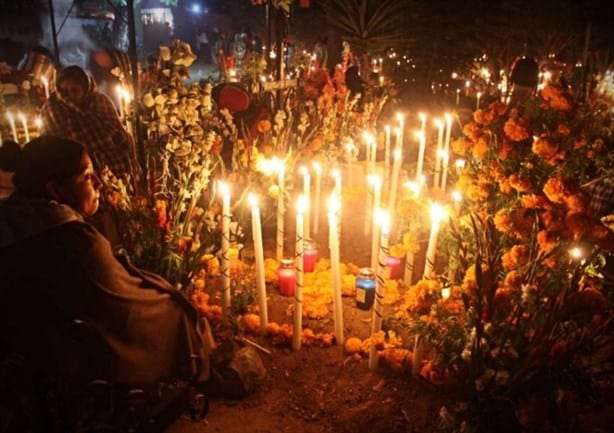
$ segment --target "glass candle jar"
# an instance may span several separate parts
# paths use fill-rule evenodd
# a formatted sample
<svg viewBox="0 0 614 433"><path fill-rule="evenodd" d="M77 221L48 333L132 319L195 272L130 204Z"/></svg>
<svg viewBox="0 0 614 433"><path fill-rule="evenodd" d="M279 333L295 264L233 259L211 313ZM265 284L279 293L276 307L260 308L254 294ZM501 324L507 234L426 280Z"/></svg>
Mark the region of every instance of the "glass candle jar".
<svg viewBox="0 0 614 433"><path fill-rule="evenodd" d="M400 265L401 259L393 256L388 256L387 259L387 268L388 278L391 279L396 279L399 277Z"/></svg>
<svg viewBox="0 0 614 433"><path fill-rule="evenodd" d="M374 301L376 286L376 278L374 270L371 268L361 268L357 277L356 278L356 305L359 309L368 310L372 307Z"/></svg>
<svg viewBox="0 0 614 433"><path fill-rule="evenodd" d="M295 289L296 285L296 269L294 259L289 258L285 258L280 261L280 265L278 271L279 288L281 295L289 297L294 296Z"/></svg>
<svg viewBox="0 0 614 433"><path fill-rule="evenodd" d="M313 272L314 270L318 255L317 247L315 242L308 239L304 241L303 248L303 272Z"/></svg>

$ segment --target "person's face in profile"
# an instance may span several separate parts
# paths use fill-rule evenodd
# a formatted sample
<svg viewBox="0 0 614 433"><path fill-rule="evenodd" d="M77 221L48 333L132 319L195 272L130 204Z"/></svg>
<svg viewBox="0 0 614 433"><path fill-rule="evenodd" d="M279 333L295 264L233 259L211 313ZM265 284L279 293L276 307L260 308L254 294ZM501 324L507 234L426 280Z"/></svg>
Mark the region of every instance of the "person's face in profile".
<svg viewBox="0 0 614 433"><path fill-rule="evenodd" d="M84 154L81 162L80 171L75 175L56 185L55 190L57 193L59 201L69 205L80 213L85 216L91 216L97 212L99 206L100 190L102 184L93 167L92 161L88 155Z"/></svg>
<svg viewBox="0 0 614 433"><path fill-rule="evenodd" d="M78 83L74 81L70 80L65 80L60 84L59 89L61 93L65 98L71 102L76 105L80 105L83 101L85 96L85 89Z"/></svg>

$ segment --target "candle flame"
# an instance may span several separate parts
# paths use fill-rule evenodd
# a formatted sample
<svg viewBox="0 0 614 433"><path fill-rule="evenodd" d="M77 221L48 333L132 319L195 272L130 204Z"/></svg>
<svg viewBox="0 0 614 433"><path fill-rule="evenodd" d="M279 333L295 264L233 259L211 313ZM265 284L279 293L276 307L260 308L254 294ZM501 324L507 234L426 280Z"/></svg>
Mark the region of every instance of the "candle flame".
<svg viewBox="0 0 614 433"><path fill-rule="evenodd" d="M304 165L300 167L300 172L303 176L307 176L309 173L308 168Z"/></svg>
<svg viewBox="0 0 614 433"><path fill-rule="evenodd" d="M438 128L439 128L443 127L443 123L440 118L436 118L433 120L433 124Z"/></svg>
<svg viewBox="0 0 614 433"><path fill-rule="evenodd" d="M412 192L416 197L419 196L421 190L421 186L422 185L417 182L412 181L408 181L404 183L404 186Z"/></svg>
<svg viewBox="0 0 614 433"><path fill-rule="evenodd" d="M297 205L297 212L301 214L305 213L308 207L308 202L307 198L304 194L300 194L298 197L296 207Z"/></svg>
<svg viewBox="0 0 614 433"><path fill-rule="evenodd" d="M401 154L401 150L399 149L395 149L393 153L393 156L395 160L400 160L402 155Z"/></svg>
<svg viewBox="0 0 614 433"><path fill-rule="evenodd" d="M576 260L582 259L584 254L581 248L577 246L575 246L569 250L569 253L572 258Z"/></svg>
<svg viewBox="0 0 614 433"><path fill-rule="evenodd" d="M380 225L381 232L387 234L389 233L390 219L390 217L389 212L381 208L377 208L379 209L376 209L374 214L376 222Z"/></svg>
<svg viewBox="0 0 614 433"><path fill-rule="evenodd" d="M338 213L341 207L341 203L337 196L333 194L329 197L328 201L328 205L329 213L336 214Z"/></svg>
<svg viewBox="0 0 614 433"><path fill-rule="evenodd" d="M455 190L451 192L452 199L453 201L458 203L462 201L462 195L459 191Z"/></svg>
<svg viewBox="0 0 614 433"><path fill-rule="evenodd" d="M375 189L376 188L380 188L381 186L381 178L377 175L368 175L367 178L368 183L373 185Z"/></svg>
<svg viewBox="0 0 614 433"><path fill-rule="evenodd" d="M316 174L320 175L322 171L322 168L320 163L316 161L313 161L312 165L316 173Z"/></svg>
<svg viewBox="0 0 614 433"><path fill-rule="evenodd" d="M442 221L447 218L447 213L445 207L437 203L432 203L430 210L431 218L434 224Z"/></svg>
<svg viewBox="0 0 614 433"><path fill-rule="evenodd" d="M225 197L229 196L230 192L230 189L228 184L222 181L218 181L218 185L220 192L221 193L223 197Z"/></svg>
<svg viewBox="0 0 614 433"><path fill-rule="evenodd" d="M461 169L465 167L465 160L463 159L458 159L455 161L455 165L457 169Z"/></svg>
<svg viewBox="0 0 614 433"><path fill-rule="evenodd" d="M248 198L248 202L252 208L257 208L258 206L258 198L255 193L250 192L248 195L247 200Z"/></svg>
<svg viewBox="0 0 614 433"><path fill-rule="evenodd" d="M451 289L448 287L443 287L441 291L441 295L442 299L446 300L450 297L451 293Z"/></svg>
<svg viewBox="0 0 614 433"><path fill-rule="evenodd" d="M41 127L42 129L43 122L41 117L39 116L37 116L34 121L35 126L40 129Z"/></svg>
<svg viewBox="0 0 614 433"><path fill-rule="evenodd" d="M417 114L419 115L418 116L421 122L426 122L426 117L427 117L425 113L421 112Z"/></svg>

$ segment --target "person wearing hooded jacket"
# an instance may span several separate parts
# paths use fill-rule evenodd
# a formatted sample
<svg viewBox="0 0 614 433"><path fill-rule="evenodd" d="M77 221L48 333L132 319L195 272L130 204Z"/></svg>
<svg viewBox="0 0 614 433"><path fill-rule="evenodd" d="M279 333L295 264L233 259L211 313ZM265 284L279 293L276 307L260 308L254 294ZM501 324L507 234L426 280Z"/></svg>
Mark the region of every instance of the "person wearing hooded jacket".
<svg viewBox="0 0 614 433"><path fill-rule="evenodd" d="M122 178L130 175L131 183L135 183L139 173L134 143L132 138L124 128L113 103L109 97L96 89L96 83L81 67L75 65L64 68L57 76L56 90L42 108L42 133L70 139L85 144L98 172L105 165L109 167L115 176Z"/></svg>
<svg viewBox="0 0 614 433"><path fill-rule="evenodd" d="M154 386L159 382L171 378L206 382L209 374L209 354L214 344L206 322L186 299L162 277L134 266L125 258L114 255L107 239L84 219L98 211L101 183L84 146L72 140L44 135L27 143L22 150L14 143L6 142L0 150L0 167L13 173L13 183L16 189L9 198L0 202L0 339L1 346L24 354L28 360L56 372L61 372L61 377L99 379L132 386ZM86 339L90 350L70 342L67 334L73 323L84 323L90 331Z"/></svg>

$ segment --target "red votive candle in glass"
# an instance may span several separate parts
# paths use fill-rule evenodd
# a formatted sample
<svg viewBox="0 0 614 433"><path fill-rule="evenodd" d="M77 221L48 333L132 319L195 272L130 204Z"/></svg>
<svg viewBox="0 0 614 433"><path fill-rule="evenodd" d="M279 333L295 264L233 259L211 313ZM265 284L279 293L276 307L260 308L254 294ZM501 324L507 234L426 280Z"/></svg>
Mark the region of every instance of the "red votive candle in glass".
<svg viewBox="0 0 614 433"><path fill-rule="evenodd" d="M295 266L294 259L289 258L285 258L280 261L280 265L278 271L279 288L280 292L283 296L291 297L294 296L295 289L296 285L296 270Z"/></svg>
<svg viewBox="0 0 614 433"><path fill-rule="evenodd" d="M313 272L315 268L316 260L317 262L318 253L316 245L314 241L310 240L305 240L303 246L304 244L303 255L303 272Z"/></svg>
<svg viewBox="0 0 614 433"><path fill-rule="evenodd" d="M387 259L387 265L388 269L389 279L397 279L399 276L400 265L401 259L393 256L388 256Z"/></svg>

